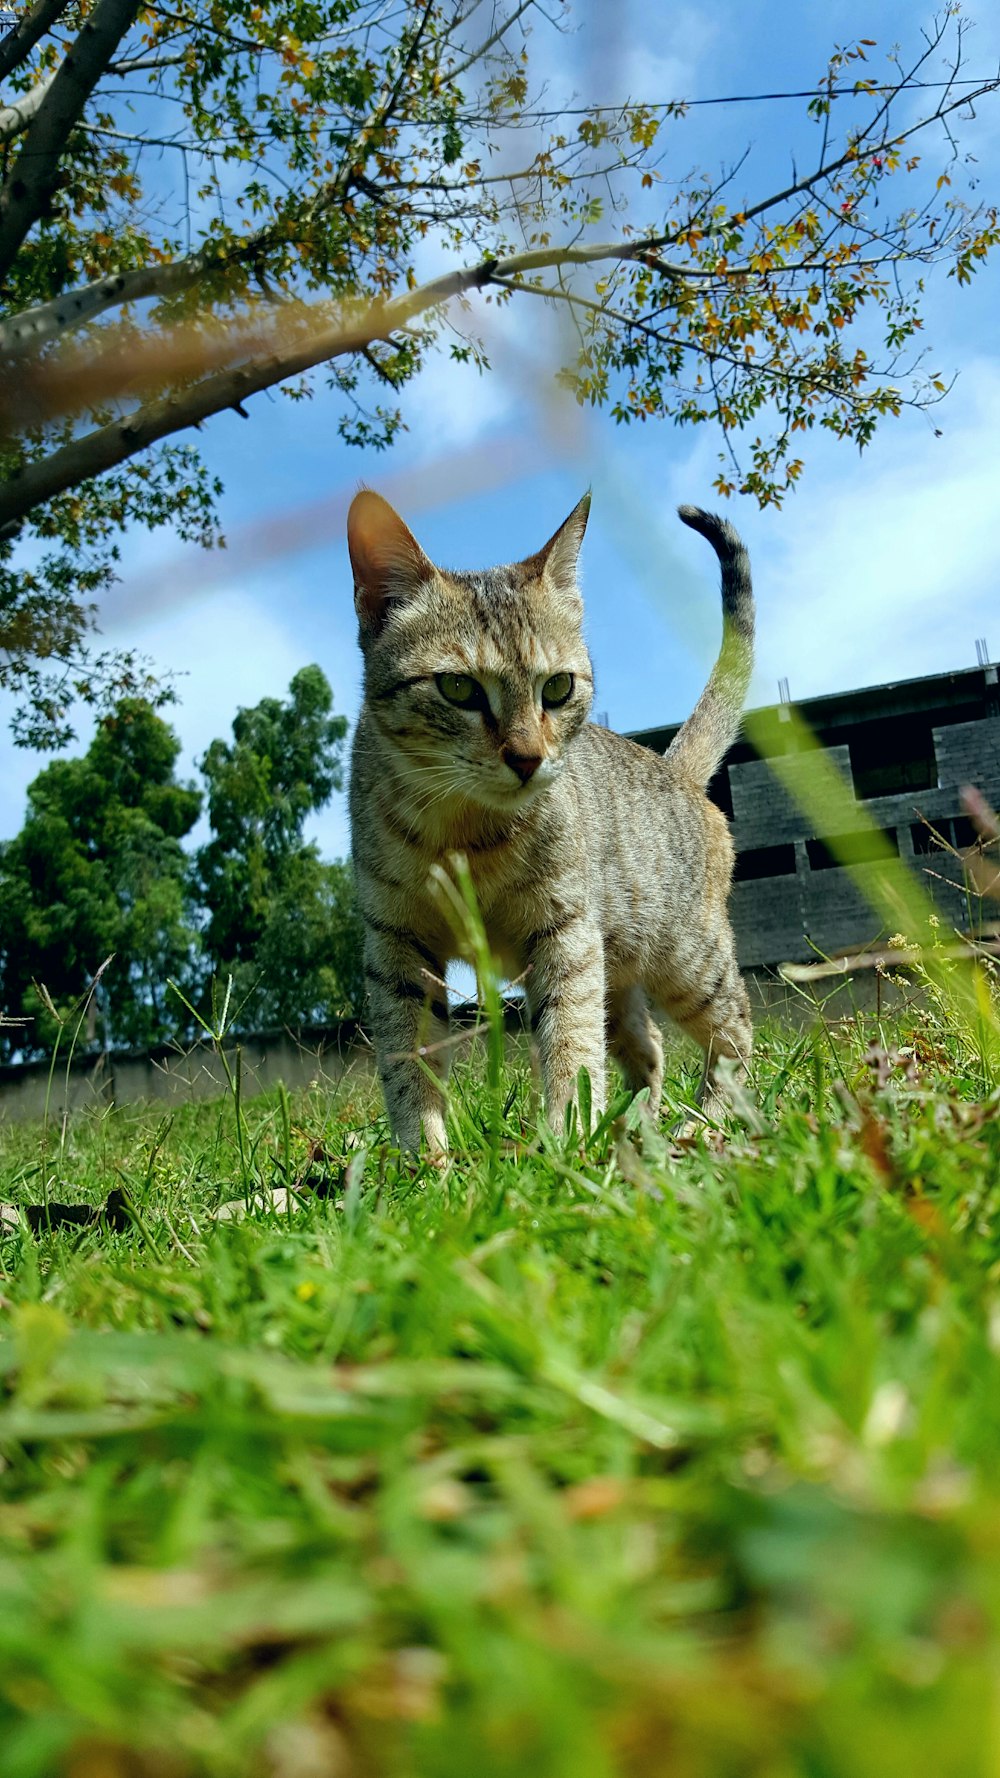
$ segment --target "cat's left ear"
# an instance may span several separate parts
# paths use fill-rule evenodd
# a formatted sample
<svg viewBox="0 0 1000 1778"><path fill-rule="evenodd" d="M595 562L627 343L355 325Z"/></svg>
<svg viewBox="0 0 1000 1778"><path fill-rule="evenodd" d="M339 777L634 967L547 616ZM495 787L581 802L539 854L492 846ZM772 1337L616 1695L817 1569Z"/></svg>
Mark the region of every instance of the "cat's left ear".
<svg viewBox="0 0 1000 1778"><path fill-rule="evenodd" d="M433 566L404 522L387 501L370 489L362 489L355 497L348 513L347 534L355 585L355 603L363 640L372 640L382 631L392 603L411 597L434 573Z"/></svg>
<svg viewBox="0 0 1000 1778"><path fill-rule="evenodd" d="M589 491L581 500L543 548L535 559L545 570L550 580L562 591L577 593L577 564L590 510L591 496Z"/></svg>

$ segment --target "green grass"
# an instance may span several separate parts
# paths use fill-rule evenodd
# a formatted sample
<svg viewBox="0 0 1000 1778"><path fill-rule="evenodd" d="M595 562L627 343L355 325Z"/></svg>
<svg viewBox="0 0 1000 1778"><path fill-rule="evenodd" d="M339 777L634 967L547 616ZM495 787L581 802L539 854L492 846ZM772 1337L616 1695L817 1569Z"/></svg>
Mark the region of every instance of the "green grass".
<svg viewBox="0 0 1000 1778"><path fill-rule="evenodd" d="M761 1036L754 1126L675 1149L664 1136L537 1144L524 1072L505 1115L472 1067L457 1098L457 1156L445 1175L394 1168L372 1102L321 1095L246 1103L239 1137L232 1102L183 1109L171 1122L124 1109L55 1129L6 1132L5 1200L103 1202L112 1186L127 1192L127 1227L7 1231L0 1241L0 1770L5 1778L365 1778L376 1773L441 1778L593 1778L670 1773L682 1778L964 1778L995 1773L1000 1755L1000 1118L978 1061L927 1016L882 1033L859 1021L830 1034ZM306 1173L329 1189L284 1214L253 1203L243 1220L215 1221L219 1205Z"/></svg>

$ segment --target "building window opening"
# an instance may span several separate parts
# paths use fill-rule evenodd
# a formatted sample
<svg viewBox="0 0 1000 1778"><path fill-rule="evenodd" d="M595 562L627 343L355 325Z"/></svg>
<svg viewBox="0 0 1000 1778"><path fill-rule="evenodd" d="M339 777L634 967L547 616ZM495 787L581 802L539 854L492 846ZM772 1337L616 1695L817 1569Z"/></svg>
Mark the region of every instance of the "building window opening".
<svg viewBox="0 0 1000 1778"><path fill-rule="evenodd" d="M794 844L783 844L768 847L754 848L740 851L737 855L734 870L734 879L738 881L758 880L796 874L796 857Z"/></svg>
<svg viewBox="0 0 1000 1778"><path fill-rule="evenodd" d="M919 856L927 856L935 853L939 854L948 847L953 847L960 852L976 845L978 837L970 820L963 816L932 820L929 825L923 822L911 825L911 835L914 853Z"/></svg>
<svg viewBox="0 0 1000 1778"><path fill-rule="evenodd" d="M937 785L938 776L932 728L933 716L917 716L875 719L859 723L850 736L849 747L856 795L861 800L932 788Z"/></svg>
<svg viewBox="0 0 1000 1778"><path fill-rule="evenodd" d="M843 834L807 840L806 849L811 869L815 871L880 861L885 858L886 845L895 855L899 852L898 837L894 828L890 829Z"/></svg>
<svg viewBox="0 0 1000 1778"><path fill-rule="evenodd" d="M951 822L953 843L960 850L966 850L978 844L979 837L971 821L966 816L953 817Z"/></svg>
<svg viewBox="0 0 1000 1778"><path fill-rule="evenodd" d="M910 831L914 855L924 857L941 850L941 842L951 845L950 824L947 819L939 819L928 824L922 821L911 825Z"/></svg>

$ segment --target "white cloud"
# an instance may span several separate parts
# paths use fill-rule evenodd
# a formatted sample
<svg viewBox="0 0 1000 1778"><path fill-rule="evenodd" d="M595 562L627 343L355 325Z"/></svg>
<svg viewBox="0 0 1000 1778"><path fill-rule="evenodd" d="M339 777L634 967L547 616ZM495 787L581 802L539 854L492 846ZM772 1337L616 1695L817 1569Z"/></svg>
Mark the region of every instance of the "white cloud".
<svg viewBox="0 0 1000 1778"><path fill-rule="evenodd" d="M278 564L275 581L262 588L219 589L129 633L155 660L159 669L178 671L179 704L164 712L182 741L179 773L194 772L197 760L216 736L229 738L235 711L268 696L284 696L293 674L314 660L322 666L333 687L335 710L354 720L359 703L360 677L356 656L353 609L348 598L342 611L333 599L318 619L314 609L307 614L295 580ZM318 838L325 856L341 855L347 848L345 798L335 795L332 804L311 821L308 836ZM108 632L109 643L118 640L113 631ZM200 827L194 838L204 837Z"/></svg>
<svg viewBox="0 0 1000 1778"><path fill-rule="evenodd" d="M505 379L488 370L480 373L473 364L455 362L448 351L453 338L446 333L439 347L433 351L406 391L406 416L415 449L407 454L419 461L467 445L498 429L508 418L514 404L514 395Z"/></svg>
<svg viewBox="0 0 1000 1778"><path fill-rule="evenodd" d="M182 740L185 770L216 736L229 735L237 708L255 703L264 696L282 695L294 673L317 657L317 637L301 635L289 621L272 614L273 608L289 609L279 592L266 600L244 589L225 588L154 621L130 627L126 637L109 628L104 637L110 646L137 641L155 660L159 669L177 672L180 703L166 713ZM354 701L353 675L337 671L337 659L322 664L335 684L336 708L343 709L346 700Z"/></svg>
<svg viewBox="0 0 1000 1778"><path fill-rule="evenodd" d="M657 21L662 27L656 50L643 43L642 33L639 29L618 33L622 48L615 91L622 91L635 101L658 103L698 96L702 86L701 73L719 35L719 23L704 10L686 6L671 8L669 15ZM608 84L605 76L601 86Z"/></svg>
<svg viewBox="0 0 1000 1778"><path fill-rule="evenodd" d="M762 666L767 661L772 679L785 672L799 696L974 665L974 639L985 633L995 657L1000 651L996 581L997 460L1000 455L1000 362L983 360L970 365L950 403L935 415L943 437L916 421L891 423L869 455L834 465L832 449L787 507L758 568Z"/></svg>

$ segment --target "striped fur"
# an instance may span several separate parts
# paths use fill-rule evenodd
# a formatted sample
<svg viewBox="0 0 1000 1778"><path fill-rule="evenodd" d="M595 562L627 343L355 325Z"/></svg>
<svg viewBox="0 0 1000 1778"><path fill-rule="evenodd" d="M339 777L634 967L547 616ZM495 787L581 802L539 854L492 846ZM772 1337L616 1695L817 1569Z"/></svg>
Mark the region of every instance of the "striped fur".
<svg viewBox="0 0 1000 1778"><path fill-rule="evenodd" d="M388 503L364 489L352 504L347 526L365 670L365 699L354 742L350 799L354 864L366 930L366 971L380 1074L394 1137L402 1149L446 1152L443 1088L449 1059L445 967L459 947L430 869L458 850L466 855L491 946L509 975L523 978L541 1058L549 1117L558 1122L585 1066L596 1108L604 1104L606 1054L610 1050L633 1089L646 1087L655 1113L662 1088L662 1041L651 1008L668 1015L703 1046L706 1056L704 1102L715 1101L714 1063L723 1055L747 1064L751 1042L750 1016L726 909L733 851L725 818L704 794L706 784L737 728L752 651L753 604L747 555L732 526L693 507L680 515L712 543L723 567L723 650L697 707L663 758L587 721L594 690L575 569L590 502L583 500L541 552L525 561L479 573L452 573L433 566ZM465 675L479 688L470 708L449 702L438 682L441 675ZM572 691L558 707L545 707L541 688L569 673Z"/></svg>
<svg viewBox="0 0 1000 1778"><path fill-rule="evenodd" d="M678 509L682 521L708 539L719 558L722 572L723 639L721 651L702 696L668 749L671 761L704 788L708 785L738 731L752 670L754 634L754 606L749 559L741 540L730 522L686 504Z"/></svg>

